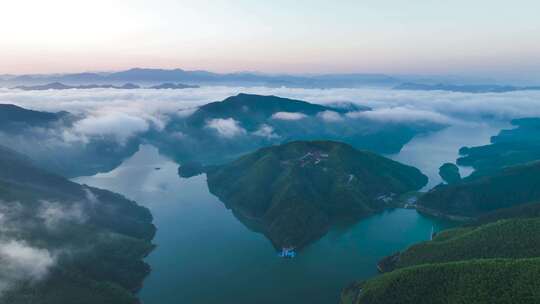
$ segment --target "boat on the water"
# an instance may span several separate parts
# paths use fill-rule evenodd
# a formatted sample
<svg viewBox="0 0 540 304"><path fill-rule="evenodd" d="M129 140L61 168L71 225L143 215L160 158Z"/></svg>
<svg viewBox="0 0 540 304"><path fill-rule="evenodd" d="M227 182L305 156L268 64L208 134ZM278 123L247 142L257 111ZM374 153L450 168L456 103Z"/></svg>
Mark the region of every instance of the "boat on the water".
<svg viewBox="0 0 540 304"><path fill-rule="evenodd" d="M282 248L282 251L278 253L278 256L284 258L294 258L296 256L296 252L295 252L294 248L290 247L288 248Z"/></svg>

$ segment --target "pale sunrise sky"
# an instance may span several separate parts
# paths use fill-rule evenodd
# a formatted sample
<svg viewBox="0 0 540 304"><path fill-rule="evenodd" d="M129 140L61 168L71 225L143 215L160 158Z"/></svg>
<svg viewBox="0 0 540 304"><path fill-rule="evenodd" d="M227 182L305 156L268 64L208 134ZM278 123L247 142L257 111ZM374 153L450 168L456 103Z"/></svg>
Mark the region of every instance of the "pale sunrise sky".
<svg viewBox="0 0 540 304"><path fill-rule="evenodd" d="M289 1L227 0L95 0L91 1L71 0L1 0L0 7L0 74L46 73L119 70L134 67L201 69L219 72L246 71L297 73L396 73L401 74L534 75L540 75L540 0L452 0L336 0L332 1L306 0Z"/></svg>

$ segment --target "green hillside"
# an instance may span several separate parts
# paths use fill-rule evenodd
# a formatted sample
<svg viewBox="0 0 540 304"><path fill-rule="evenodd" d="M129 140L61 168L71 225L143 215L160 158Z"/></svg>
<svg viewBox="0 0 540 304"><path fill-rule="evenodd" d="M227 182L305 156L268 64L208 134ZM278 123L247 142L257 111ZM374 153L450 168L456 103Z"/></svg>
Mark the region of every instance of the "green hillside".
<svg viewBox="0 0 540 304"><path fill-rule="evenodd" d="M422 264L438 263L483 258L521 258L540 257L540 217L530 219L513 219L503 220L476 227L466 227L453 229L441 232L431 241L414 245L401 253L395 267L400 268Z"/></svg>
<svg viewBox="0 0 540 304"><path fill-rule="evenodd" d="M45 276L38 276L13 267L17 264L0 258L0 268L9 273L2 273L2 281L8 287L0 299L4 303L16 304L23 303L51 304L66 303L139 303L134 293L138 290L150 269L142 260L153 248L152 241L155 231L150 211L116 193L77 184L36 167L29 159L9 149L0 147L0 215L2 222L0 229L0 246L10 245L23 246L27 252L32 252L47 257L52 257L51 264L47 267Z"/></svg>
<svg viewBox="0 0 540 304"><path fill-rule="evenodd" d="M378 277L362 282L357 282L342 291L342 304L363 303L383 304L390 303L540 303L540 221L540 204L532 203L495 211L485 215L460 227L440 232L430 241L420 243L381 260L378 265L380 270L385 273Z"/></svg>
<svg viewBox="0 0 540 304"><path fill-rule="evenodd" d="M531 304L540 302L540 257L530 259L495 259L473 260L436 264L428 264L405 268L388 273L362 283L356 283L343 290L340 304L441 304L456 303L479 304L509 304L514 303Z"/></svg>
<svg viewBox="0 0 540 304"><path fill-rule="evenodd" d="M210 191L217 196L242 220L250 227L267 235L276 247L301 247L323 235L334 222L359 218L393 205L400 194L419 189L427 183L427 177L415 168L404 165L369 152L357 150L346 144L327 141L301 142L300 141L258 150L226 165L212 168L208 172L208 183Z"/></svg>
<svg viewBox="0 0 540 304"><path fill-rule="evenodd" d="M523 165L509 167L485 176L467 178L456 184L446 185L439 185L421 197L418 202L419 210L430 213L441 213L445 215L453 215L469 217L475 217L503 208L508 208L529 202L540 200L540 162L534 162Z"/></svg>

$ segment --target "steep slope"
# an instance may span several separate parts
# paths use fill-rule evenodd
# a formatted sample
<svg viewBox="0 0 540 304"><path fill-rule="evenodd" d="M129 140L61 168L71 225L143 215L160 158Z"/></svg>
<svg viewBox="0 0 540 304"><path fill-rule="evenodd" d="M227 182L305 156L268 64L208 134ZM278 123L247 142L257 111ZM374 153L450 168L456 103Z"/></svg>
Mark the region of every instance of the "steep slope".
<svg viewBox="0 0 540 304"><path fill-rule="evenodd" d="M0 300L9 304L28 303L51 304L66 303L139 303L133 292L140 288L142 281L151 269L142 260L153 248L151 241L155 233L150 212L118 194L74 183L36 167L29 159L7 148L0 147L0 217L2 221L0 228L0 268L3 272L0 278L2 289ZM10 251L18 248L27 253L26 257L15 255ZM33 264L30 271L25 266L28 262Z"/></svg>
<svg viewBox="0 0 540 304"><path fill-rule="evenodd" d="M359 151L346 144L327 141L304 142L300 141L261 149L245 156L229 164L212 168L208 172L208 184L211 192L216 195L242 220L253 229L263 232L273 243L276 247L301 247L323 235L333 223L345 220L353 220L370 214L392 205L392 201L400 194L419 189L427 183L427 177L415 168L404 165L369 152Z"/></svg>
<svg viewBox="0 0 540 304"><path fill-rule="evenodd" d="M403 251L385 258L379 262L379 270L386 273L382 276L362 282L357 282L342 291L342 303L520 303L538 303L540 299L539 285L540 249L540 204L532 203L509 209L500 210L459 228L447 230L437 234L432 240L414 245Z"/></svg>

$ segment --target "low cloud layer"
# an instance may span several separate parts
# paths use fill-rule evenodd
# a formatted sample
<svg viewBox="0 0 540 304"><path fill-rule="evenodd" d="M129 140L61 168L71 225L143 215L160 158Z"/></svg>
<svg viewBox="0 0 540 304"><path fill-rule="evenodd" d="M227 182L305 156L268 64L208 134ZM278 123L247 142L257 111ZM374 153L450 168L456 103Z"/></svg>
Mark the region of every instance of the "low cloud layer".
<svg viewBox="0 0 540 304"><path fill-rule="evenodd" d="M424 110L415 109L407 107L397 106L399 107L377 109L370 111L351 112L346 114L350 118L364 118L377 121L390 123L394 122L398 123L403 122L432 122L444 124L451 124L452 120L451 118L442 114L435 112Z"/></svg>
<svg viewBox="0 0 540 304"><path fill-rule="evenodd" d="M147 131L150 127L149 121L141 117L124 113L111 112L98 115L93 114L81 120L76 122L73 128L74 136L80 135L84 137L93 136L105 137L110 136L115 137L119 142L124 143L134 135Z"/></svg>
<svg viewBox="0 0 540 304"><path fill-rule="evenodd" d="M121 142L134 135L152 128L161 128L167 123L168 115L189 116L196 107L210 102L222 100L239 93L248 93L279 96L303 100L314 103L329 104L346 101L373 108L373 112L361 112L350 115L389 122L402 121L426 121L455 123L477 121L487 117L503 120L532 116L540 116L540 91L521 91L517 92L476 94L435 91L402 91L387 89L325 89L275 88L255 87L251 88L235 87L203 87L199 89L175 90L116 90L112 89L49 91L25 91L0 89L0 103L11 103L32 109L50 111L69 111L75 114L85 114L87 118L77 123L64 137L73 141L85 136L114 136ZM233 136L242 132L233 122L214 122L224 136ZM273 118L294 120L303 118L301 113L276 113ZM340 119L340 115L332 112L322 112L318 117L327 122L332 122Z"/></svg>

